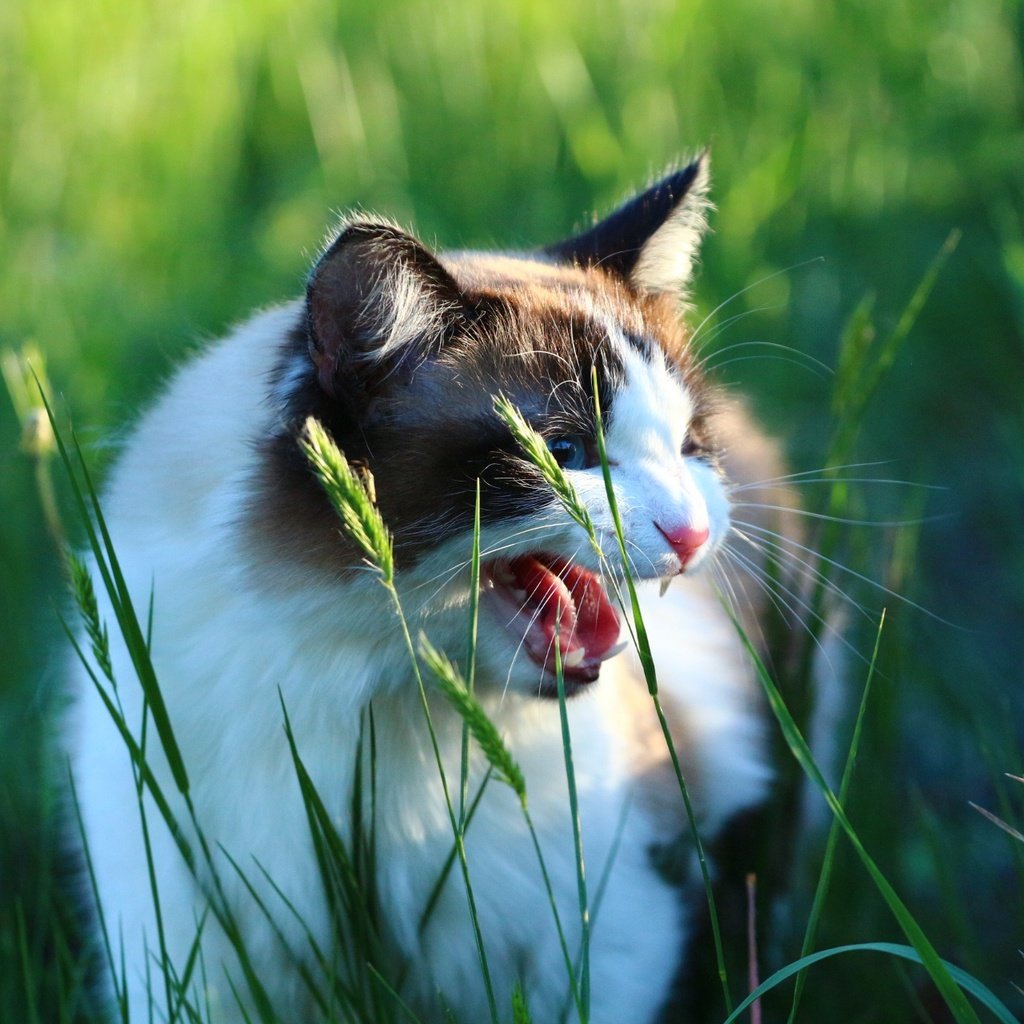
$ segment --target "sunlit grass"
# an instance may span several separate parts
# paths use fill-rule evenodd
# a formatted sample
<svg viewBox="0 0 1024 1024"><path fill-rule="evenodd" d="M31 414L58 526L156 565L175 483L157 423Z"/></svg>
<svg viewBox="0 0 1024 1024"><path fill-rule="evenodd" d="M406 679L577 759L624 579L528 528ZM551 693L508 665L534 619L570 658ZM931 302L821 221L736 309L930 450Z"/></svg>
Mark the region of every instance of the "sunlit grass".
<svg viewBox="0 0 1024 1024"><path fill-rule="evenodd" d="M0 8L0 345L36 344L60 394L69 397L94 467L110 449L91 442L127 422L187 349L259 305L295 293L334 211L358 203L416 224L431 242L528 245L560 236L686 151L711 143L717 208L696 295L703 310L760 281L708 324L712 348L767 338L832 363L844 322L868 289L877 292L872 313L882 338L951 228L965 234L903 355L859 420L855 460L899 460L863 474L952 486L926 510L963 516L916 530L843 531L838 555L975 632L929 627L909 609L892 608L850 808L870 848L928 905L926 928L949 959L971 951L973 969L988 980L1017 977L1016 945L1023 866L990 839L967 799L995 809L1004 822L1022 821L1020 792L1002 773L1021 771L1015 688L1024 557L1016 514L1024 472L1018 353L1024 328L1021 258L1019 10L992 0L893 4L616 4L599 17L581 0L553 7L531 0L439 6L404 0L380 8L271 1L150 5L101 0L13 1ZM0 1019L28 1019L25 990L38 980L34 1014L43 1021L87 1005L42 962L71 965L73 920L57 896L53 798L41 779L64 776L48 745L59 703L52 606L61 573L35 494L38 462L16 452L22 430L11 405L0 399L0 616L1 873L18 901L0 904ZM752 395L803 471L822 465L821 439L832 431L827 386L789 362L761 358L727 365L724 376ZM840 854L819 939L829 946L878 931L888 912L868 898ZM801 1016L826 1020L832 989L860 1006L902 997L902 981L883 969L866 992L855 956L823 964L830 985L809 984ZM904 491L875 485L848 499L905 519ZM41 964L39 978L23 978L21 948ZM59 479L54 502L66 509L69 495ZM909 515L922 515L920 491Z"/></svg>

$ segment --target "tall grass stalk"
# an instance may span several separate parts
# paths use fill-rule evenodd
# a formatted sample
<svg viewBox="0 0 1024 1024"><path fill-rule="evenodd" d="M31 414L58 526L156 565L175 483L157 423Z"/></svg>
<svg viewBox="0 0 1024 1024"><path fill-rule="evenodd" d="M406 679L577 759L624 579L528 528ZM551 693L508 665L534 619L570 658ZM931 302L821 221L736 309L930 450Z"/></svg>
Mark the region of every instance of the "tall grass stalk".
<svg viewBox="0 0 1024 1024"><path fill-rule="evenodd" d="M475 688L476 655L479 617L481 497L479 477L476 482L470 571L469 610L469 633L467 641L466 664L466 673L465 677L467 690L472 693ZM469 731L468 724L464 722L462 741L459 818L464 830L466 821L469 777Z"/></svg>
<svg viewBox="0 0 1024 1024"><path fill-rule="evenodd" d="M536 467L570 516L583 528L608 580L612 582L630 634L639 656L648 688L670 756L699 860L713 934L718 973L727 1012L731 1007L731 996L715 898L709 870L692 803L682 769L658 695L656 669L626 551L625 537L612 481L605 442L596 367L590 378L594 402L596 439L608 503L613 520L622 570L629 597L628 610L617 582L619 574L610 565L598 538L592 518L569 479L550 453L542 436L530 426L520 411L503 395L494 400L495 411L510 430L530 462Z"/></svg>
<svg viewBox="0 0 1024 1024"><path fill-rule="evenodd" d="M668 723L660 702L655 665L635 586L629 566L624 531L613 484L607 452L596 368L592 372L591 384L594 402L596 438L608 503L612 515L617 543L632 610L636 644L645 678L672 763L678 786L683 800L688 823L699 862L712 931L718 973L727 1013L731 1008L732 1004L717 907L709 868L698 826L696 815Z"/></svg>
<svg viewBox="0 0 1024 1024"><path fill-rule="evenodd" d="M903 309L894 328L878 344L873 316L873 297L865 297L848 320L840 342L838 364L832 402L835 426L825 452L824 475L833 477L817 513L821 526L808 552L833 567L850 482L829 467L845 466L850 463L865 414L882 381L905 343L943 268L959 243L961 233L955 229L948 236L926 270ZM816 573L806 600L808 641L794 678L796 684L797 720L806 728L813 704L811 687L813 651L828 620L829 577L824 573Z"/></svg>
<svg viewBox="0 0 1024 1024"><path fill-rule="evenodd" d="M96 490L76 436L71 432L74 457L64 440L45 394L40 395L91 551L112 608L119 631L143 693L143 733L138 741L127 723L112 672L108 680L110 692L98 676L69 626L63 623L74 650L128 750L135 775L137 807L145 834L148 830L143 794L149 793L189 871L206 892L211 910L237 953L249 996L263 1024L273 1024L274 1016L268 995L252 964L230 905L225 897L219 872L191 799L188 777L151 661L148 638L142 630L109 533ZM161 748L200 851L198 859L148 763L144 748L145 730L152 719ZM79 591L73 592L91 636L107 637L106 626L95 618L98 614L79 579ZM168 984L164 985L168 1014L173 1010ZM209 874L208 886L204 883L199 870L200 864ZM166 962L161 939L161 961ZM101 660L110 661L108 649ZM156 877L150 872L151 888ZM171 972L164 972L166 982Z"/></svg>
<svg viewBox="0 0 1024 1024"><path fill-rule="evenodd" d="M835 818L847 836L876 886L931 977L958 1024L980 1024L975 1013L915 919L867 851L849 820L840 801L832 791L817 765L809 748L764 663L729 604L723 597L722 604L731 619L741 641L753 663L770 707L781 728L787 744L796 760L815 788L821 793Z"/></svg>
<svg viewBox="0 0 1024 1024"><path fill-rule="evenodd" d="M576 975L546 863L529 808L525 778L496 728L451 661L441 652L437 651L425 636L420 636L420 651L426 666L430 669L442 691L460 716L488 761L491 771L516 794L531 839L554 920L564 961L566 966L571 993L581 1024L589 1020L589 1004L584 998ZM587 942L582 942L582 948L587 949Z"/></svg>
<svg viewBox="0 0 1024 1024"><path fill-rule="evenodd" d="M326 493L337 511L349 537L361 547L369 565L377 571L396 615L414 674L457 851L490 1014L493 1024L498 1024L498 1013L465 850L464 835L454 808L420 667L400 598L394 583L394 563L391 539L367 488L368 473L360 479L322 426L312 417L307 420L303 448Z"/></svg>
<svg viewBox="0 0 1024 1024"><path fill-rule="evenodd" d="M375 1021L385 1019L377 985L371 985L364 969L365 964L383 963L386 955L382 947L372 874L368 872L360 853L365 837L358 820L354 820L348 846L338 830L331 813L320 796L300 754L287 709L282 700L285 734L307 815L308 824L331 918L335 929L335 952L345 958L345 977L339 980L329 964L323 963L332 982L331 991L342 995L345 1008L355 1010L360 1020Z"/></svg>
<svg viewBox="0 0 1024 1024"><path fill-rule="evenodd" d="M841 806L846 806L862 732L868 701L875 672L885 620L884 610L878 625L873 649L840 784L838 799ZM838 820L834 818L830 826L823 857L822 866L808 918L799 957L806 957L811 951L816 935L819 920L829 888L840 827ZM788 1024L795 1024L796 1017L806 980L805 972L797 973Z"/></svg>
<svg viewBox="0 0 1024 1024"><path fill-rule="evenodd" d="M590 946L591 926L586 877L585 860L571 738L566 702L564 671L561 655L559 628L560 623L556 623L554 642L555 673L558 696L563 750L574 846L581 931L581 963L580 996L588 1018L590 1007Z"/></svg>

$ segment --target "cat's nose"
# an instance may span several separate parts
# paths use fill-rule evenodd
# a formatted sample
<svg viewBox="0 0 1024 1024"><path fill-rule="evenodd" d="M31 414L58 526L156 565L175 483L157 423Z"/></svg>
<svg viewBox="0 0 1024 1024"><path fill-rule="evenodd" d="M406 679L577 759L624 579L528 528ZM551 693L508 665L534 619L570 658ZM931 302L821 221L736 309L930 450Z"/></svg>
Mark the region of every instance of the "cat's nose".
<svg viewBox="0 0 1024 1024"><path fill-rule="evenodd" d="M696 527L686 524L677 526L667 529L659 524L654 523L666 539L679 559L681 566L684 570L693 557L709 537L709 530L707 526Z"/></svg>

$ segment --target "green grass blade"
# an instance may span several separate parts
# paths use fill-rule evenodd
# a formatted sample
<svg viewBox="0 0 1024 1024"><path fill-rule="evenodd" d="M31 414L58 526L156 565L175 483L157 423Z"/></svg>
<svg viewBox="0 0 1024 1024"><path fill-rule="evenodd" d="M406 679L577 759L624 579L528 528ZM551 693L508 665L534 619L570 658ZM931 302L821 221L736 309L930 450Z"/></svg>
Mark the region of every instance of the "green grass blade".
<svg viewBox="0 0 1024 1024"><path fill-rule="evenodd" d="M466 687L470 693L474 692L479 615L480 573L481 490L480 478L476 482L470 570L470 594L469 631L466 660ZM459 815L460 825L464 828L467 809L469 777L469 733L468 724L464 722L462 737Z"/></svg>
<svg viewBox="0 0 1024 1024"><path fill-rule="evenodd" d="M935 285L942 269L959 242L960 232L954 229L932 260L901 313L894 328L879 346L874 345L875 328L871 318L872 300L867 298L854 310L844 331L840 349L839 367L832 402L836 425L828 444L824 463L826 476L831 474L827 467L843 466L850 462L866 411L884 376L892 366ZM792 688L800 693L799 714L802 724L806 725L813 697L810 682L814 648L826 619L827 580L824 576L815 580L807 597L808 617L806 624L808 638ZM833 518L823 523L812 547L827 563L839 543L840 525L837 521L848 501L849 482L832 470L832 483L826 490L818 511Z"/></svg>
<svg viewBox="0 0 1024 1024"><path fill-rule="evenodd" d="M567 970L573 998L577 1006L580 1021L585 1021L588 1015L576 982L576 977L546 864L528 807L525 779L498 731L474 696L470 692L454 665L433 647L425 636L420 634L420 651L425 663L488 760L490 771L516 793L530 834L553 916ZM570 788L570 802L576 797L574 781Z"/></svg>
<svg viewBox="0 0 1024 1024"><path fill-rule="evenodd" d="M835 375L832 397L832 411L838 422L846 422L851 414L851 409L857 389L857 381L876 335L873 317L875 297L870 293L862 298L845 324L840 341L838 363Z"/></svg>
<svg viewBox="0 0 1024 1024"><path fill-rule="evenodd" d="M454 840L450 850L434 884L418 923L418 933L422 934L428 923L434 911L450 872L458 857L457 845ZM460 831L465 835L479 806L487 786L493 775L493 770L489 768L469 805Z"/></svg>
<svg viewBox="0 0 1024 1024"><path fill-rule="evenodd" d="M821 912L828 892L835 853L839 836L839 820L833 819L830 826L821 870L806 927L800 954L802 958L809 954L814 943ZM885 618L884 610L876 634L874 646L841 780L838 798L841 805L846 806L869 696L875 672ZM801 972L797 976L788 1023L794 1024L805 982L805 975Z"/></svg>
<svg viewBox="0 0 1024 1024"><path fill-rule="evenodd" d="M36 959L30 949L23 907L19 899L15 906L15 912L17 932L17 943L20 963L23 975L22 980L26 998L28 1017L30 1024L40 1024L40 1020L36 994L36 981L31 968Z"/></svg>
<svg viewBox="0 0 1024 1024"><path fill-rule="evenodd" d="M624 533L611 478L606 450L596 371L592 374L596 437L606 491L612 517L633 619L631 624L627 615L626 624L638 652L648 687L671 759L700 864L712 928L718 968L726 1009L732 1006L716 905L706 857L697 826L695 813L669 727L658 697L656 670L627 556ZM530 461L540 472L570 516L586 530L592 546L606 570L607 563L590 516L564 472L556 463L541 436L529 426L522 414L502 395L495 399L495 409L506 424ZM616 585L616 596L625 612L625 604ZM609 571L605 574L614 584L615 574Z"/></svg>
<svg viewBox="0 0 1024 1024"><path fill-rule="evenodd" d="M317 1004L318 1012L326 1017L328 1009L327 1001L309 968L291 947L283 930L278 923L262 896L247 875L225 847L221 845L219 849L234 871L274 934L279 945L284 952L290 968L298 974L311 998ZM311 932L296 912L293 905L286 901L287 910L296 916L318 964L326 972L326 962ZM280 889L273 882L264 868L257 863L257 867L277 895L283 899Z"/></svg>
<svg viewBox="0 0 1024 1024"><path fill-rule="evenodd" d="M105 962L111 984L114 990L115 1003L121 1004L123 997L123 990L119 984L113 949L110 939L105 914L100 900L98 885L77 793L74 777L69 763L67 775L70 796L81 850L89 886L89 891L92 901L92 910L96 915Z"/></svg>
<svg viewBox="0 0 1024 1024"><path fill-rule="evenodd" d="M306 438L302 446L310 464L328 495L348 536L362 549L368 563L379 572L380 581L388 592L401 632L417 687L457 851L466 891L468 908L492 1023L498 1024L497 1006L466 855L463 835L453 802L417 654L395 583L392 539L374 502L373 479L368 470L358 475L326 432L312 416L306 423Z"/></svg>
<svg viewBox="0 0 1024 1024"><path fill-rule="evenodd" d="M870 401L884 376L891 367L899 351L917 320L933 289L944 266L959 244L963 233L958 229L952 229L933 259L900 316L894 328L884 342L862 386L861 410Z"/></svg>
<svg viewBox="0 0 1024 1024"><path fill-rule="evenodd" d="M578 898L581 927L581 967L579 984L581 1011L580 1016L581 1024L586 1024L590 1011L590 919L584 854L571 737L567 713L564 675L561 657L559 633L556 627L554 639L554 656L565 767L569 798L576 866Z"/></svg>
<svg viewBox="0 0 1024 1024"><path fill-rule="evenodd" d="M184 970L180 978L175 978L174 983L175 993L177 998L169 1017L170 1024L177 1020L184 1011L194 1020L196 1016L188 1004L188 988L200 955L202 933L207 919L207 910L196 924L196 933L189 950Z"/></svg>
<svg viewBox="0 0 1024 1024"><path fill-rule="evenodd" d="M134 764L142 774L143 780L172 835L179 851L191 873L195 872L196 858L183 832L178 824L160 785L145 760L142 749L129 729L120 710L111 699L94 671L70 626L61 618L61 624L76 655L88 674L96 692L100 698L126 746Z"/></svg>
<svg viewBox="0 0 1024 1024"><path fill-rule="evenodd" d="M1024 835L1020 831L992 812L984 808L972 801L969 801L969 805L993 824L1010 836L1019 842L1024 842Z"/></svg>
<svg viewBox="0 0 1024 1024"><path fill-rule="evenodd" d="M723 597L722 603L754 665L772 711L779 723L788 746L804 772L823 796L907 938L920 956L922 964L930 975L958 1024L980 1024L976 1014L951 976L923 931L865 848L845 813L841 804L824 779L800 731L787 708L778 689L732 610Z"/></svg>
<svg viewBox="0 0 1024 1024"><path fill-rule="evenodd" d="M488 960L480 925L464 842L464 835L455 812L426 692L416 653L397 591L392 583L388 587L401 628L415 677L434 757L455 842L466 892L469 915L476 945L490 1014L493 1024L498 1024L498 1012Z"/></svg>
<svg viewBox="0 0 1024 1024"><path fill-rule="evenodd" d="M961 232L953 230L931 262L901 313L893 329L877 348L872 344L874 332L871 316L872 301L866 298L855 310L844 334L833 404L838 424L828 448L826 466L842 465L847 462L868 405L885 375L891 368L933 289L942 269L959 242Z"/></svg>
<svg viewBox="0 0 1024 1024"><path fill-rule="evenodd" d="M876 952L924 965L924 961L919 951L912 946L883 942L871 942L840 946L817 952L801 958L777 971L750 993L722 1023L731 1024L759 998L778 985L814 964L836 956L862 952ZM1003 1024L1022 1024L998 998L981 981L952 964L940 959L940 965L964 1000L963 991L969 992ZM972 1019L978 1020L971 1009Z"/></svg>
<svg viewBox="0 0 1024 1024"><path fill-rule="evenodd" d="M171 727L170 719L158 685L146 642L131 600L86 462L73 431L72 437L76 458L72 458L57 426L52 408L43 393L42 397L66 475L71 484L75 501L106 590L111 601L119 629L150 708L166 759L176 786L181 793L187 796L189 789L188 775ZM75 470L76 464L82 478L81 484Z"/></svg>
<svg viewBox="0 0 1024 1024"><path fill-rule="evenodd" d="M335 920L343 923L352 937L353 950L346 943L342 951L349 956L346 990L352 1003L359 1004L368 994L360 983L358 965L376 958L379 952L377 928L368 894L360 883L354 860L313 782L299 751L288 713L281 699L285 734L305 809L327 903Z"/></svg>
<svg viewBox="0 0 1024 1024"><path fill-rule="evenodd" d="M405 1017L414 1024L421 1024L420 1019L401 997L395 989L373 964L368 963L366 967L372 979L402 1012Z"/></svg>

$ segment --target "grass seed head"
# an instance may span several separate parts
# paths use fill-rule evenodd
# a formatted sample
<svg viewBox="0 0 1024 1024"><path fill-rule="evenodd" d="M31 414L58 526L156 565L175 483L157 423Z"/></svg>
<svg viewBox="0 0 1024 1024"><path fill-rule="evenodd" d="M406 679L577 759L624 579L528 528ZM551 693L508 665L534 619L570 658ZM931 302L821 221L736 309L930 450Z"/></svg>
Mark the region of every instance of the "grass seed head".
<svg viewBox="0 0 1024 1024"><path fill-rule="evenodd" d="M445 655L434 648L427 638L420 635L420 653L428 668L435 677L442 691L458 712L499 778L511 787L525 807L526 797L525 780L521 770L509 751L497 729L475 697L471 694L457 669Z"/></svg>
<svg viewBox="0 0 1024 1024"><path fill-rule="evenodd" d="M108 632L100 616L96 595L89 569L72 549L65 550L65 558L71 591L90 642L96 662L107 679L113 681L113 675Z"/></svg>
<svg viewBox="0 0 1024 1024"><path fill-rule="evenodd" d="M359 546L368 562L380 572L384 583L390 585L394 578L393 550L391 537L374 502L375 494L372 477L368 468L352 466L320 423L312 416L306 420L300 445L343 524L346 534Z"/></svg>
<svg viewBox="0 0 1024 1024"><path fill-rule="evenodd" d="M504 394L494 398L494 410L507 426L522 449L527 460L535 466L572 518L584 528L590 536L594 537L594 527L589 513L572 484L549 450L543 437L527 422L518 408Z"/></svg>

